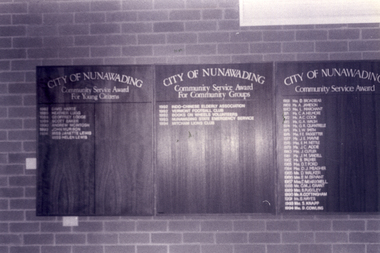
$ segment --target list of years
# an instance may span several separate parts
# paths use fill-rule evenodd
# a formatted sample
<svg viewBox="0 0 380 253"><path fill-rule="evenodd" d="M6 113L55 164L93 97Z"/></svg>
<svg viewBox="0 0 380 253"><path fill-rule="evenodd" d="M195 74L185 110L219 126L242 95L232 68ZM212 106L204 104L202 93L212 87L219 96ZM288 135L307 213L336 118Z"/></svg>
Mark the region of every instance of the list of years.
<svg viewBox="0 0 380 253"><path fill-rule="evenodd" d="M90 123L86 122L87 116L75 107L39 107L39 136L50 136L51 139L56 140L84 140L88 139L88 136L92 135L92 131L90 129Z"/></svg>
<svg viewBox="0 0 380 253"><path fill-rule="evenodd" d="M255 116L247 115L241 115L240 109L246 108L246 104L189 104L187 105L159 105L159 117L158 121L160 126L165 126L172 125L170 126L191 125L215 125L216 122L225 121L253 121Z"/></svg>
<svg viewBox="0 0 380 253"><path fill-rule="evenodd" d="M296 99L283 99L283 117L284 159L284 174L285 210L316 211L324 209L321 199L327 197L327 193L323 190L327 183L324 173L326 166L321 165L319 161L323 155L319 153L321 142L323 138L326 124L320 121L321 115L323 114L322 99L318 98L314 99Z"/></svg>

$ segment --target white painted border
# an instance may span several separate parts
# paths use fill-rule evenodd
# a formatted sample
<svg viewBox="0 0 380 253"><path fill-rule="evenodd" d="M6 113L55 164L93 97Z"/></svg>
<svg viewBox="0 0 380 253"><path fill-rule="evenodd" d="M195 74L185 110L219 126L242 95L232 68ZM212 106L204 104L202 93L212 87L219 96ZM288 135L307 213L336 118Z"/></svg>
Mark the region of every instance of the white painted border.
<svg viewBox="0 0 380 253"><path fill-rule="evenodd" d="M380 23L380 0L276 0L239 0L240 26L267 26L290 25L330 24L369 23Z"/></svg>

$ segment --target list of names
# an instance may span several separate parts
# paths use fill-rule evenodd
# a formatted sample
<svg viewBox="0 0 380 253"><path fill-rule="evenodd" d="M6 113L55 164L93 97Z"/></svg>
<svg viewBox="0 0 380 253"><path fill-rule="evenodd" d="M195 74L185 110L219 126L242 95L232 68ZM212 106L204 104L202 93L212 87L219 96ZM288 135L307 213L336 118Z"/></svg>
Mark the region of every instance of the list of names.
<svg viewBox="0 0 380 253"><path fill-rule="evenodd" d="M70 107L39 107L39 136L50 136L51 139L56 140L85 140L92 135L91 126L89 122L87 122L87 116L83 114L77 107L74 106Z"/></svg>
<svg viewBox="0 0 380 253"><path fill-rule="evenodd" d="M165 126L172 125L170 126L191 125L215 125L216 122L225 121L254 121L254 115L242 115L241 109L245 109L247 104L188 104L186 105L159 105L159 117L158 121L160 126Z"/></svg>
<svg viewBox="0 0 380 253"><path fill-rule="evenodd" d="M320 148L326 126L326 123L321 122L321 115L323 114L322 99L318 98L314 99L303 99L294 98L290 99L283 99L283 117L284 161L285 210L299 210L312 211L325 210L321 200L327 197L327 193L324 189L327 182L325 178L324 171L326 171L326 167L319 163L322 156L320 152Z"/></svg>

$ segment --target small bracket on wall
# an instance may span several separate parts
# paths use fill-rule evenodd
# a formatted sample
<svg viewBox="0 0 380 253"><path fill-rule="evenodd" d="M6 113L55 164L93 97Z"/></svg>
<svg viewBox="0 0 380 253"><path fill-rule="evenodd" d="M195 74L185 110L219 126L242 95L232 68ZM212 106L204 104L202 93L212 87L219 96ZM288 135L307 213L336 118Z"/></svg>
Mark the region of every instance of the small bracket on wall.
<svg viewBox="0 0 380 253"><path fill-rule="evenodd" d="M36 162L36 158L26 158L26 169L29 170L35 170L37 167Z"/></svg>
<svg viewBox="0 0 380 253"><path fill-rule="evenodd" d="M63 226L65 227L78 226L78 217L63 217Z"/></svg>

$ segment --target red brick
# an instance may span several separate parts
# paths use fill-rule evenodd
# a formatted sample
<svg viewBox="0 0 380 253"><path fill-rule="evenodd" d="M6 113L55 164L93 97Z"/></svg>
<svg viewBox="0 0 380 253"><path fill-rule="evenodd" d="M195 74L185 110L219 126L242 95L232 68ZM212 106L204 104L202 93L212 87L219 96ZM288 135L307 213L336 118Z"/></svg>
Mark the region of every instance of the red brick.
<svg viewBox="0 0 380 253"><path fill-rule="evenodd" d="M315 238L316 236L316 243L344 243L348 242L348 234L343 232L333 232L335 233L329 232L326 232L322 233L316 233Z"/></svg>
<svg viewBox="0 0 380 253"><path fill-rule="evenodd" d="M267 253L279 253L277 252L286 253L294 253L298 252L298 245L268 245L267 248Z"/></svg>
<svg viewBox="0 0 380 253"><path fill-rule="evenodd" d="M89 57L90 55L90 48L86 47L67 47L63 48L60 48L58 52L59 52L59 57L62 58L74 58L85 57Z"/></svg>
<svg viewBox="0 0 380 253"><path fill-rule="evenodd" d="M140 246L138 245L137 247L136 245L137 251L135 252L140 253L167 253L167 246L158 245Z"/></svg>
<svg viewBox="0 0 380 253"><path fill-rule="evenodd" d="M167 231L167 222L165 221L137 221L136 224L136 230L139 231Z"/></svg>
<svg viewBox="0 0 380 253"><path fill-rule="evenodd" d="M359 51L363 52L364 51L379 51L380 45L380 40L373 40L371 41L354 41L349 43L349 50L352 51Z"/></svg>
<svg viewBox="0 0 380 253"><path fill-rule="evenodd" d="M340 245L333 245L333 253L365 253L365 245L355 244L344 244Z"/></svg>
<svg viewBox="0 0 380 253"><path fill-rule="evenodd" d="M72 253L103 253L103 246L93 246L88 245L84 246L74 246L72 247L73 249Z"/></svg>
<svg viewBox="0 0 380 253"><path fill-rule="evenodd" d="M217 29L217 25L216 21L197 21L195 22L186 22L185 25L185 31L193 31L191 32L200 31L216 31Z"/></svg>
<svg viewBox="0 0 380 253"><path fill-rule="evenodd" d="M21 244L22 240L21 235L2 235L4 234L0 235L0 244Z"/></svg>
<svg viewBox="0 0 380 253"><path fill-rule="evenodd" d="M73 46L74 42L74 39L71 37L53 36L55 37L44 37L43 42L44 46L47 47L66 47Z"/></svg>
<svg viewBox="0 0 380 253"><path fill-rule="evenodd" d="M83 234L56 234L55 236L55 240L56 244L85 244L86 242L86 236Z"/></svg>
<svg viewBox="0 0 380 253"><path fill-rule="evenodd" d="M153 24L153 32L180 32L184 31L184 23L182 22L158 22Z"/></svg>
<svg viewBox="0 0 380 253"><path fill-rule="evenodd" d="M362 39L366 40L367 39L380 39L380 29L378 28L374 29L362 29L361 34L362 32Z"/></svg>
<svg viewBox="0 0 380 253"><path fill-rule="evenodd" d="M130 231L134 231L135 229L135 222L133 221L108 221L110 222L105 222L104 227L105 225L105 231L114 231L121 232Z"/></svg>
<svg viewBox="0 0 380 253"><path fill-rule="evenodd" d="M231 39L229 39L233 42L248 42L261 41L262 39L262 34L261 32L247 31L243 31L241 32L237 32L231 33Z"/></svg>
<svg viewBox="0 0 380 253"><path fill-rule="evenodd" d="M27 55L28 53L28 58L57 58L58 56L58 50L54 48L43 48L39 49L28 49Z"/></svg>
<svg viewBox="0 0 380 253"><path fill-rule="evenodd" d="M153 50L151 46L128 46L122 48L122 54L125 56L144 56L151 55L153 54Z"/></svg>
<svg viewBox="0 0 380 253"><path fill-rule="evenodd" d="M0 61L0 70L10 70L10 61ZM4 93L2 91L1 85L0 88L0 93Z"/></svg>
<svg viewBox="0 0 380 253"><path fill-rule="evenodd" d="M226 9L224 12L224 18L227 19L231 19L238 20L239 18L239 11L236 9Z"/></svg>
<svg viewBox="0 0 380 253"><path fill-rule="evenodd" d="M74 227L74 231L77 232L99 232L103 231L103 224L102 222L98 222L94 221L95 222L89 221L80 221L77 227Z"/></svg>
<svg viewBox="0 0 380 253"><path fill-rule="evenodd" d="M42 24L42 15L38 14L17 14L12 16L12 23L15 24L24 24L28 25L35 24Z"/></svg>
<svg viewBox="0 0 380 253"><path fill-rule="evenodd" d="M117 56L121 56L121 47L91 47L90 51L92 57L102 57Z"/></svg>
<svg viewBox="0 0 380 253"><path fill-rule="evenodd" d="M17 82L24 81L24 76L18 72L1 72L0 74L0 78L1 82Z"/></svg>
<svg viewBox="0 0 380 253"><path fill-rule="evenodd" d="M206 0L208 1L191 0L187 0L186 3L186 7L189 8L201 8L205 9L210 8L214 8L214 9L218 7L218 2L222 2L223 1Z"/></svg>
<svg viewBox="0 0 380 253"><path fill-rule="evenodd" d="M200 222L198 221L169 221L169 231L199 231L200 229Z"/></svg>
<svg viewBox="0 0 380 253"><path fill-rule="evenodd" d="M234 245L234 253L266 253L265 245L252 245L240 244L242 245L236 244L238 245Z"/></svg>
<svg viewBox="0 0 380 253"><path fill-rule="evenodd" d="M12 70L35 70L35 69L37 65L41 65L41 61L39 60L16 60L12 61L11 66ZM29 83L23 84L25 83L20 83L16 84L12 84L12 87L9 88L9 92L12 93L29 93L32 91L31 88L33 88L33 94L34 92L35 94L35 89L34 84Z"/></svg>
<svg viewBox="0 0 380 253"><path fill-rule="evenodd" d="M279 43L252 43L250 46L250 53L262 53L260 54L267 53L277 53L281 52L281 44Z"/></svg>
<svg viewBox="0 0 380 253"><path fill-rule="evenodd" d="M201 231L232 231L232 221L204 221L202 222L201 223Z"/></svg>
<svg viewBox="0 0 380 253"><path fill-rule="evenodd" d="M380 244L367 244L367 252L365 253L376 253L380 252Z"/></svg>
<svg viewBox="0 0 380 253"><path fill-rule="evenodd" d="M280 233L275 233L262 232L258 233L250 233L249 236L249 242L252 243L279 243L281 239L280 238Z"/></svg>
<svg viewBox="0 0 380 253"><path fill-rule="evenodd" d="M118 242L118 234L100 233L91 233L87 235L87 242L90 244L117 244Z"/></svg>
<svg viewBox="0 0 380 253"><path fill-rule="evenodd" d="M41 223L41 232L48 232L52 233L59 232L67 232L71 231L71 227L66 227L62 226L62 222L45 222Z"/></svg>
<svg viewBox="0 0 380 253"><path fill-rule="evenodd" d="M110 12L106 13L106 21L109 22L126 22L137 21L137 13L135 12L130 12L125 11L121 12Z"/></svg>
<svg viewBox="0 0 380 253"><path fill-rule="evenodd" d="M365 221L355 221L349 220L351 221L333 221L333 230L336 231L361 231L365 230Z"/></svg>
<svg viewBox="0 0 380 253"><path fill-rule="evenodd" d="M231 245L201 245L201 252L204 253L216 253L214 252L221 253L233 253L233 246Z"/></svg>
<svg viewBox="0 0 380 253"><path fill-rule="evenodd" d="M315 253L331 253L332 251L332 247L331 245L315 244L301 244L300 247L300 252Z"/></svg>
<svg viewBox="0 0 380 253"><path fill-rule="evenodd" d="M166 38L164 34L141 34L143 35L138 35L137 40L138 44L142 45L147 44L165 44L166 40Z"/></svg>
<svg viewBox="0 0 380 253"><path fill-rule="evenodd" d="M54 36L58 35L58 30L57 26L51 25L53 26L43 26L29 25L27 28L27 35L30 36L37 36L35 37L42 36ZM66 29L70 32L68 28L63 29L65 30Z"/></svg>
<svg viewBox="0 0 380 253"><path fill-rule="evenodd" d="M200 20L201 16L201 14L200 10L174 10L170 12L169 17L170 20Z"/></svg>
<svg viewBox="0 0 380 253"><path fill-rule="evenodd" d="M303 52L301 53L308 52L314 52L314 43L312 42L289 42L287 43L283 43L283 49L282 49L284 53L294 52L296 53Z"/></svg>
<svg viewBox="0 0 380 253"><path fill-rule="evenodd" d="M247 44L240 44L233 43L229 44L220 44L217 46L217 50L218 54L248 54L249 52L249 45Z"/></svg>
<svg viewBox="0 0 380 253"><path fill-rule="evenodd" d="M69 246L42 246L41 249L41 253L71 253L71 247Z"/></svg>
<svg viewBox="0 0 380 253"><path fill-rule="evenodd" d="M84 35L89 34L90 30L90 26L86 24L76 24L74 25L70 24L64 24L66 25L61 25L59 28L59 34L67 36L68 35Z"/></svg>
<svg viewBox="0 0 380 253"><path fill-rule="evenodd" d="M8 140L35 140L36 136L36 131L32 130L18 130L14 131L9 131L8 134Z"/></svg>
<svg viewBox="0 0 380 253"><path fill-rule="evenodd" d="M187 55L209 55L216 54L216 45L212 44L206 44L202 45L186 45L186 51Z"/></svg>
<svg viewBox="0 0 380 253"><path fill-rule="evenodd" d="M306 40L310 41L321 40L327 40L327 36L328 32L324 30L304 30L300 31L296 31L296 40Z"/></svg>
<svg viewBox="0 0 380 253"><path fill-rule="evenodd" d="M294 221L267 221L267 230L272 231L294 231L298 230L298 222Z"/></svg>
<svg viewBox="0 0 380 253"><path fill-rule="evenodd" d="M37 1L39 2L30 2L29 5L29 12L32 13L54 13L59 12L59 3L55 2L43 2Z"/></svg>
<svg viewBox="0 0 380 253"><path fill-rule="evenodd" d="M91 2L90 9L92 11L112 11L121 10L121 2L117 1L105 1L107 2L99 1L93 1L95 2Z"/></svg>
<svg viewBox="0 0 380 253"><path fill-rule="evenodd" d="M122 4L122 9L125 10L140 10L153 9L153 0L142 0L138 1L123 1Z"/></svg>
<svg viewBox="0 0 380 253"><path fill-rule="evenodd" d="M136 22L138 23L122 24L122 33L129 33L127 34L136 33L149 33L153 31L153 27L152 24L148 23L140 23Z"/></svg>
<svg viewBox="0 0 380 253"><path fill-rule="evenodd" d="M349 234L349 242L358 243L379 243L380 241L380 231L379 233L373 232L362 232L364 233L357 232L353 232Z"/></svg>
<svg viewBox="0 0 380 253"><path fill-rule="evenodd" d="M16 211L12 210L14 211L0 211L0 221L23 221L24 219L24 211ZM1 187L0 189L0 196L1 194ZM0 240L1 242L1 238Z"/></svg>
<svg viewBox="0 0 380 253"><path fill-rule="evenodd" d="M216 236L216 242L217 244L228 243L247 243L248 241L248 234L246 233L217 233Z"/></svg>
<svg viewBox="0 0 380 253"><path fill-rule="evenodd" d="M354 39L359 39L360 37L360 30L358 29L344 29L342 30L330 30L329 33L329 39L333 40L337 40Z"/></svg>
<svg viewBox="0 0 380 253"><path fill-rule="evenodd" d="M120 234L119 235L119 239L120 243L125 244L146 244L150 242L150 234L148 233L122 233Z"/></svg>
<svg viewBox="0 0 380 253"><path fill-rule="evenodd" d="M105 246L105 253L135 253L135 247L133 246Z"/></svg>
<svg viewBox="0 0 380 253"><path fill-rule="evenodd" d="M109 35L105 37L105 44L109 46L114 45L136 45L137 43L136 35Z"/></svg>
<svg viewBox="0 0 380 253"><path fill-rule="evenodd" d="M54 235L52 234L24 234L23 239L24 237L24 244L27 245L40 245L53 244L54 242Z"/></svg>
<svg viewBox="0 0 380 253"><path fill-rule="evenodd" d="M157 9L177 9L181 8L181 9L185 7L185 1L177 0L155 0L154 3L154 8Z"/></svg>
<svg viewBox="0 0 380 253"><path fill-rule="evenodd" d="M183 236L183 241L186 243L214 243L214 234L212 233L184 233Z"/></svg>
<svg viewBox="0 0 380 253"><path fill-rule="evenodd" d="M62 12L86 12L90 11L90 3L88 2L60 2L59 7L59 11Z"/></svg>
<svg viewBox="0 0 380 253"><path fill-rule="evenodd" d="M295 39L295 32L291 31L264 31L263 34L263 40L266 41L291 41Z"/></svg>
<svg viewBox="0 0 380 253"><path fill-rule="evenodd" d="M0 141L0 152L17 152L21 151L21 142L16 142Z"/></svg>
<svg viewBox="0 0 380 253"><path fill-rule="evenodd" d="M18 223L10 223L10 232L15 233L36 232L39 232L40 224L41 223L35 222L20 222Z"/></svg>
<svg viewBox="0 0 380 253"><path fill-rule="evenodd" d="M201 33L198 35L199 37L198 39L200 43L223 42L229 42L230 40L230 34L226 32L210 32L208 33Z"/></svg>
<svg viewBox="0 0 380 253"><path fill-rule="evenodd" d="M238 20L221 20L219 21L218 22L218 30L233 31L233 32L240 31L241 29L240 25Z"/></svg>
<svg viewBox="0 0 380 253"><path fill-rule="evenodd" d="M35 117L36 113L36 108L34 107L11 107L7 110L9 110L9 117L12 118L21 118L19 117L26 118Z"/></svg>
<svg viewBox="0 0 380 253"><path fill-rule="evenodd" d="M151 239L152 243L157 244L164 243L168 244L168 243L172 244L177 243L181 243L182 239L182 235L179 233L152 233L151 235Z"/></svg>
<svg viewBox="0 0 380 253"><path fill-rule="evenodd" d="M169 248L169 252L172 253L200 253L200 245L170 245Z"/></svg>
<svg viewBox="0 0 380 253"><path fill-rule="evenodd" d="M15 59L26 58L26 50L24 49L1 49L0 52L0 59ZM1 34L1 30L0 32Z"/></svg>
<svg viewBox="0 0 380 253"><path fill-rule="evenodd" d="M9 25L11 24L12 16L13 15L0 15L0 25Z"/></svg>
<svg viewBox="0 0 380 253"><path fill-rule="evenodd" d="M13 210L31 210L35 209L36 203L35 199L14 199L10 201L10 209Z"/></svg>
<svg viewBox="0 0 380 253"><path fill-rule="evenodd" d="M80 46L100 46L105 45L105 36L101 35L92 35L88 36L75 36L75 45Z"/></svg>
<svg viewBox="0 0 380 253"><path fill-rule="evenodd" d="M209 20L209 19L213 20L217 20L222 18L222 10L218 9L205 9L203 10L202 11L202 18L205 20ZM196 2L198 2L197 0Z"/></svg>
<svg viewBox="0 0 380 253"><path fill-rule="evenodd" d="M90 33L93 34L109 34L120 33L121 29L119 24L107 23L105 24L91 24L90 27Z"/></svg>
<svg viewBox="0 0 380 253"><path fill-rule="evenodd" d="M27 3L1 3L0 6L0 13L26 13L27 11Z"/></svg>
<svg viewBox="0 0 380 253"><path fill-rule="evenodd" d="M20 175L24 173L23 165L0 165L0 175Z"/></svg>
<svg viewBox="0 0 380 253"><path fill-rule="evenodd" d="M37 178L33 175L25 175L23 176L10 176L9 178L9 182L10 186L19 186L23 187L26 186L31 186L35 185L36 179ZM24 159L23 163L25 161ZM29 156L30 158L30 155Z"/></svg>
<svg viewBox="0 0 380 253"><path fill-rule="evenodd" d="M24 141L23 144L23 151L28 152L36 152L36 143L35 141L29 142L28 141Z"/></svg>
<svg viewBox="0 0 380 253"><path fill-rule="evenodd" d="M361 52L351 53L345 52L343 53L330 53L329 61L330 60L356 60L360 58L361 58Z"/></svg>
<svg viewBox="0 0 380 253"><path fill-rule="evenodd" d="M311 221L300 221L300 230L303 231L326 231L331 230L331 221L315 221L309 220Z"/></svg>
<svg viewBox="0 0 380 253"><path fill-rule="evenodd" d="M343 41L331 42L333 41L329 41L327 42L316 42L316 52L337 52L348 51L348 42Z"/></svg>
<svg viewBox="0 0 380 253"><path fill-rule="evenodd" d="M140 21L168 21L169 19L169 14L167 11L163 10L156 10L152 11L142 11L138 12L137 20Z"/></svg>
<svg viewBox="0 0 380 253"><path fill-rule="evenodd" d="M44 14L43 17L43 24L47 25L66 24L70 24L74 23L74 14L72 13L57 13L53 14Z"/></svg>
<svg viewBox="0 0 380 253"><path fill-rule="evenodd" d="M285 243L313 243L314 241L314 234L310 232L310 233L303 232L301 233L283 233L282 236L282 242Z"/></svg>
<svg viewBox="0 0 380 253"><path fill-rule="evenodd" d="M168 34L167 37L167 43L176 44L178 43L183 44L192 44L197 42L197 34L195 33L181 33L179 34Z"/></svg>

